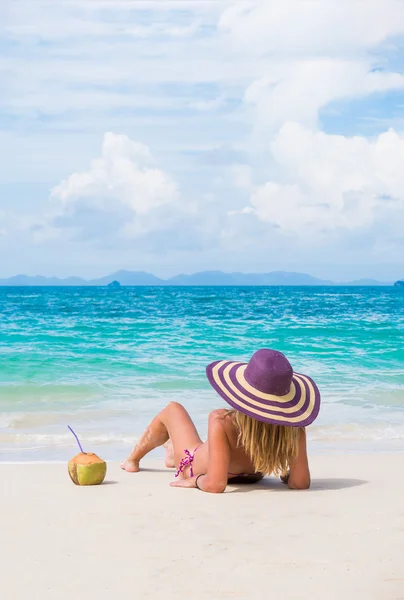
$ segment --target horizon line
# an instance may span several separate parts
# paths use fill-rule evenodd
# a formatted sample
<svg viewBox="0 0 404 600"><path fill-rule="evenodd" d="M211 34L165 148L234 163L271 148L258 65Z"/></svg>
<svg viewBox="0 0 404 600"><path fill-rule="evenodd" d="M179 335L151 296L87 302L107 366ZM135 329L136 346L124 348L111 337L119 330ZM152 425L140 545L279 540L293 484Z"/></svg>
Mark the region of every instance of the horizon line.
<svg viewBox="0 0 404 600"><path fill-rule="evenodd" d="M4 278L0 278L0 287L103 287L107 286L116 287L244 287L305 287L309 286L318 287L348 286L353 287L389 287L401 281L400 279L393 281L382 281L369 277L360 278L342 281L335 281L296 271L281 271L283 270L250 273L252 272L211 270L199 271L192 273L181 273L165 278L159 277L147 271L121 269L99 277L86 278L82 276L71 275L64 277L53 275L49 276L36 274L36 275L19 274ZM273 280L265 281L268 278ZM243 281L244 277L248 281ZM264 277L264 281L259 280Z"/></svg>

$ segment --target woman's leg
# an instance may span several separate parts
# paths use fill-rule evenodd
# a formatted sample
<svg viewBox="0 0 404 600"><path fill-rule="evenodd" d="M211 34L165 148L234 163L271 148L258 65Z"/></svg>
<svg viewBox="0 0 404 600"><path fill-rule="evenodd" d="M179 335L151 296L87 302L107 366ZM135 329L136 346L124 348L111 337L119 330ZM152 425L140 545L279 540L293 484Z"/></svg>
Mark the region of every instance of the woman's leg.
<svg viewBox="0 0 404 600"><path fill-rule="evenodd" d="M165 462L165 466L168 468L175 468L174 451L172 442L170 439L163 445L166 451Z"/></svg>
<svg viewBox="0 0 404 600"><path fill-rule="evenodd" d="M139 462L146 454L155 448L164 444L170 439L173 445L174 463L178 467L184 452L187 447L191 452L202 443L194 424L185 408L180 404L175 402L171 402L155 418L137 443L128 457L121 465L122 468L130 472L135 472L139 471Z"/></svg>

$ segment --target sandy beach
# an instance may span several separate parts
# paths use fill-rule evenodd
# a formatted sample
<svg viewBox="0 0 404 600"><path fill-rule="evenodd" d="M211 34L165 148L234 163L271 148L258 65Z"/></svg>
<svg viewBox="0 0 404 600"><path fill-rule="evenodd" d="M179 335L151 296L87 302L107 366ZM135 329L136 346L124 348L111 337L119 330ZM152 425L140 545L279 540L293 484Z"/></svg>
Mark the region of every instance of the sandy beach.
<svg viewBox="0 0 404 600"><path fill-rule="evenodd" d="M264 599L279 597L283 599L308 598L330 600L337 599L395 600L404 599L404 484L399 474L403 472L404 454L403 455L314 456L312 460L312 489L301 492L289 491L275 479L266 479L257 486L229 486L225 494L211 495L194 490L169 488L173 474L159 462L145 462L143 472L136 474L121 472L117 463L109 464L106 482L102 486L81 488L72 485L64 464L0 464L2 487L0 501L1 559L1 598L5 600L68 599L193 599L217 598Z"/></svg>

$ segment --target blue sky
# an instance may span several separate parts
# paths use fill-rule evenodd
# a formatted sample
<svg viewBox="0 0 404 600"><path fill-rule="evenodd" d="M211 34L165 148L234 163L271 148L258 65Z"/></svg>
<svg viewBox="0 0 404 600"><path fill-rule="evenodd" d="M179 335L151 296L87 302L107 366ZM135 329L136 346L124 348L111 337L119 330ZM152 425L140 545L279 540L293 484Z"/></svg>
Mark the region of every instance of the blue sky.
<svg viewBox="0 0 404 600"><path fill-rule="evenodd" d="M209 269L250 271L293 270L338 280L366 277L391 280L404 276L404 12L401 0L369 0L364 8L363 2L293 0L284 4L266 1L132 0L3 0L0 10L0 67L2 78L0 94L0 278L23 272L28 274L97 276L121 268L151 271L160 276Z"/></svg>

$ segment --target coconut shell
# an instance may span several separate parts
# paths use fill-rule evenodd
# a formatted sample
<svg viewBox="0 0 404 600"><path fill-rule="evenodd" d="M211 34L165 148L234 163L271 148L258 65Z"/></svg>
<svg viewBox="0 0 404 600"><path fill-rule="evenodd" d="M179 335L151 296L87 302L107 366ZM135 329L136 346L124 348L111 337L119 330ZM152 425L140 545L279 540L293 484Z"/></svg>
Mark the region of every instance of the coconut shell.
<svg viewBox="0 0 404 600"><path fill-rule="evenodd" d="M71 480L77 485L99 485L104 481L107 469L106 462L93 453L80 453L68 462L68 470Z"/></svg>

